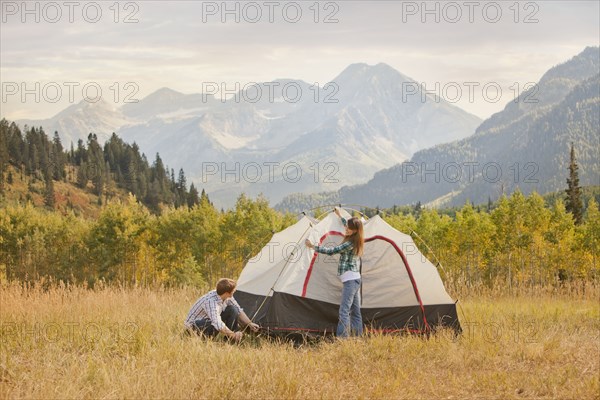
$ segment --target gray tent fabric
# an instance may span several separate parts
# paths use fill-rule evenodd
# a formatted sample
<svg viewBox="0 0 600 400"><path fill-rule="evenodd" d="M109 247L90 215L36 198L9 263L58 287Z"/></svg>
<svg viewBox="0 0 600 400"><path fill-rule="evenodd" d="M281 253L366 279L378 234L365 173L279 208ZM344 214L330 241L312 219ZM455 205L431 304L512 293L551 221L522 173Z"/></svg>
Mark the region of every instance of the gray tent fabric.
<svg viewBox="0 0 600 400"><path fill-rule="evenodd" d="M337 276L338 255L330 256L316 253L304 245L307 238L314 243L329 246L338 245L343 239L344 227L339 217L332 212L320 221L304 216L297 223L274 235L266 246L246 264L238 280L236 299L252 319L270 332L276 333L297 332L328 334L335 332L342 284ZM455 303L447 293L437 269L418 249L411 236L394 229L378 215L364 222L365 245L362 260L362 295L361 312L367 329L384 332L403 331L421 333L426 333L441 326L451 327L460 332ZM351 217L346 211L342 210L343 216Z"/></svg>

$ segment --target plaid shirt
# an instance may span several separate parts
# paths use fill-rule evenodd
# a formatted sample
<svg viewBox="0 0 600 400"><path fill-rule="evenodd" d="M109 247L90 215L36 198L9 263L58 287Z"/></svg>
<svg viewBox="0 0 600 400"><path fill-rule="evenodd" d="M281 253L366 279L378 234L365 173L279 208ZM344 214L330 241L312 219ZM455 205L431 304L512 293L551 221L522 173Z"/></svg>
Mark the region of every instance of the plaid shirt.
<svg viewBox="0 0 600 400"><path fill-rule="evenodd" d="M314 251L320 253L330 255L336 254L340 254L338 269L338 276L340 276L344 273L348 271L359 272L359 268L356 256L354 252L354 248L352 242L346 241L335 247L314 246ZM342 221L345 227L347 223L346 219L342 218Z"/></svg>
<svg viewBox="0 0 600 400"><path fill-rule="evenodd" d="M187 328L191 328L195 321L199 319L210 319L212 326L220 332L226 326L220 316L227 306L232 306L241 312L242 310L238 303L233 297L223 301L217 293L215 289L208 293L197 300L190 310L184 324Z"/></svg>

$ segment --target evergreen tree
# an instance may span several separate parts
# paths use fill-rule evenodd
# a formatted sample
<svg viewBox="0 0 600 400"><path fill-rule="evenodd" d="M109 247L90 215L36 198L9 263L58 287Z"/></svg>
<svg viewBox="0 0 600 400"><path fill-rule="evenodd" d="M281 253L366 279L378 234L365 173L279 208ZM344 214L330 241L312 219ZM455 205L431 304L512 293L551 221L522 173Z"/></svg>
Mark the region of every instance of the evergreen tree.
<svg viewBox="0 0 600 400"><path fill-rule="evenodd" d="M39 153L35 143L32 139L29 143L29 152L30 158L28 161L28 169L27 173L30 175L34 175L39 168Z"/></svg>
<svg viewBox="0 0 600 400"><path fill-rule="evenodd" d="M20 130L17 125L13 121L8 128L8 153L10 162L15 166L20 169L21 169L25 161L24 158L24 154L26 147Z"/></svg>
<svg viewBox="0 0 600 400"><path fill-rule="evenodd" d="M87 185L88 180L87 173L87 167L86 163L82 163L79 167L78 171L77 172L77 186L81 188L85 188Z"/></svg>
<svg viewBox="0 0 600 400"><path fill-rule="evenodd" d="M88 179L91 179L93 186L93 192L100 197L102 195L105 183L105 167L104 154L95 134L90 134L88 137L88 143L87 152L88 158L87 167L88 167L86 171Z"/></svg>
<svg viewBox="0 0 600 400"><path fill-rule="evenodd" d="M75 153L73 143L71 140L70 149L70 150L68 154L68 160L70 164L73 164L75 161Z"/></svg>
<svg viewBox="0 0 600 400"><path fill-rule="evenodd" d="M190 190L188 196L188 201L187 203L190 208L200 203L199 193L198 192L193 183L192 183L190 187Z"/></svg>
<svg viewBox="0 0 600 400"><path fill-rule="evenodd" d="M152 181L154 181L158 184L155 186L156 194L163 202L168 202L169 197L167 189L169 185L167 183L168 179L168 175L162 160L157 152L155 161L152 167Z"/></svg>
<svg viewBox="0 0 600 400"><path fill-rule="evenodd" d="M57 131L52 137L48 138L41 127L25 127L23 134L17 125L2 118L0 122L0 179L0 192L7 179L10 164L21 173L21 181L26 176L31 176L29 190L33 193L45 193L45 188L40 191L35 186L36 179L46 182L48 176L53 182L66 179L85 189L91 180L93 193L99 196L103 194L108 198L115 193L114 188L126 189L132 193L154 212L159 215L162 204L179 207L198 204L201 200L195 187L191 195L187 189L187 182L182 168L177 176L173 169L167 168L157 152L155 162L150 166L145 155L141 153L138 144L128 145L114 133L104 145L100 146L97 135L90 133L86 141L82 140L70 144L70 149L64 149ZM14 180L13 173L9 179Z"/></svg>
<svg viewBox="0 0 600 400"><path fill-rule="evenodd" d="M36 133L35 139L37 144L37 148L39 152L39 166L38 168L42 174L47 174L49 170L50 161L49 157L50 155L51 146L46 135L41 127Z"/></svg>
<svg viewBox="0 0 600 400"><path fill-rule="evenodd" d="M94 176L92 180L93 186L93 192L100 197L102 196L103 191L105 183L104 174L99 169Z"/></svg>
<svg viewBox="0 0 600 400"><path fill-rule="evenodd" d="M581 188L579 185L578 166L575 155L574 143L571 143L569 171L569 176L567 179L567 183L568 187L565 191L567 195L566 204L566 210L572 214L576 225L581 224L583 215L583 206L581 196Z"/></svg>
<svg viewBox="0 0 600 400"><path fill-rule="evenodd" d="M75 152L74 153L73 162L74 160L75 165L80 166L83 162L87 160L87 151L86 151L84 143L82 139L79 139L77 144L77 148Z"/></svg>
<svg viewBox="0 0 600 400"><path fill-rule="evenodd" d="M146 195L144 199L144 203L154 214L159 214L160 210L159 203L160 205L160 192L159 185L157 181L151 182Z"/></svg>
<svg viewBox="0 0 600 400"><path fill-rule="evenodd" d="M209 197L205 191L205 189L202 189L200 197L200 203L202 204L211 205L212 207L212 203L210 201Z"/></svg>
<svg viewBox="0 0 600 400"><path fill-rule="evenodd" d="M187 183L183 169L180 169L177 180L175 184L175 188L174 189L176 197L175 203L175 207L179 207L183 206L187 204L186 193L186 187Z"/></svg>
<svg viewBox="0 0 600 400"><path fill-rule="evenodd" d="M138 169L132 154L129 158L130 160L127 166L124 178L125 182L125 188L131 193L139 197L138 182ZM126 153L129 155L130 151Z"/></svg>
<svg viewBox="0 0 600 400"><path fill-rule="evenodd" d="M65 155L63 147L59 137L58 132L55 131L53 140L52 144L51 157L51 163L54 167L52 172L54 180L62 180L65 176Z"/></svg>
<svg viewBox="0 0 600 400"><path fill-rule="evenodd" d="M45 184L44 203L45 205L50 208L54 208L55 203L55 199L54 186L52 178L48 173L45 180Z"/></svg>
<svg viewBox="0 0 600 400"><path fill-rule="evenodd" d="M421 201L417 201L417 202L414 207L414 212L415 218L419 218L420 215L422 211L422 205Z"/></svg>
<svg viewBox="0 0 600 400"><path fill-rule="evenodd" d="M185 192L187 189L187 183L183 169L180 169L178 176L177 186L180 191L181 192Z"/></svg>

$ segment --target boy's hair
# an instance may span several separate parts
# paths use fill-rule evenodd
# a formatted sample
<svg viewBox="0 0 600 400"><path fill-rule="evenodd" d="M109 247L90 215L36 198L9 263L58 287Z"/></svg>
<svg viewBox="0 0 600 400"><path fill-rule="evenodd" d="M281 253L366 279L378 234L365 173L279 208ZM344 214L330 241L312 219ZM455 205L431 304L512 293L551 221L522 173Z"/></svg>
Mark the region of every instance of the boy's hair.
<svg viewBox="0 0 600 400"><path fill-rule="evenodd" d="M221 295L225 293L229 293L233 291L236 287L236 281L226 278L222 278L217 282L216 289L218 295Z"/></svg>

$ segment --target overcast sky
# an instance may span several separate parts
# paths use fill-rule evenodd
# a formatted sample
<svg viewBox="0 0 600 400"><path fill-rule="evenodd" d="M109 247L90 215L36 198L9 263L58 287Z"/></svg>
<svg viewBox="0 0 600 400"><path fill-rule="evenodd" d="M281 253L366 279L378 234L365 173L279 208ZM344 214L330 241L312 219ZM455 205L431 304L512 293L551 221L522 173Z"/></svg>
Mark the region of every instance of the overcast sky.
<svg viewBox="0 0 600 400"><path fill-rule="evenodd" d="M128 93L134 99L140 99L163 86L185 93L200 93L204 82L223 82L233 89L235 82L245 83L290 78L323 85L332 80L348 65L359 62L374 64L384 62L436 92L436 84L463 88L462 96L454 100L458 106L484 119L502 109L527 82L537 82L546 70L578 54L587 46L598 46L600 39L600 1L461 1L453 2L363 1L231 2L226 5L233 13L223 14L222 2L178 1L151 1L121 2L115 6L115 1L79 2L29 2L1 0L0 71L2 85L1 116L11 120L25 118L38 119L50 117L70 105L69 82L76 82L74 103L82 100L82 85L101 84L103 99L120 106ZM488 83L501 85L503 97L495 103L483 97L481 87ZM23 86L35 92L35 82L40 84L39 103L31 93L23 101L21 93ZM468 82L478 82L472 102L468 95ZM62 96L57 99L54 91L57 86L62 88ZM445 93L455 98L456 92Z"/></svg>

